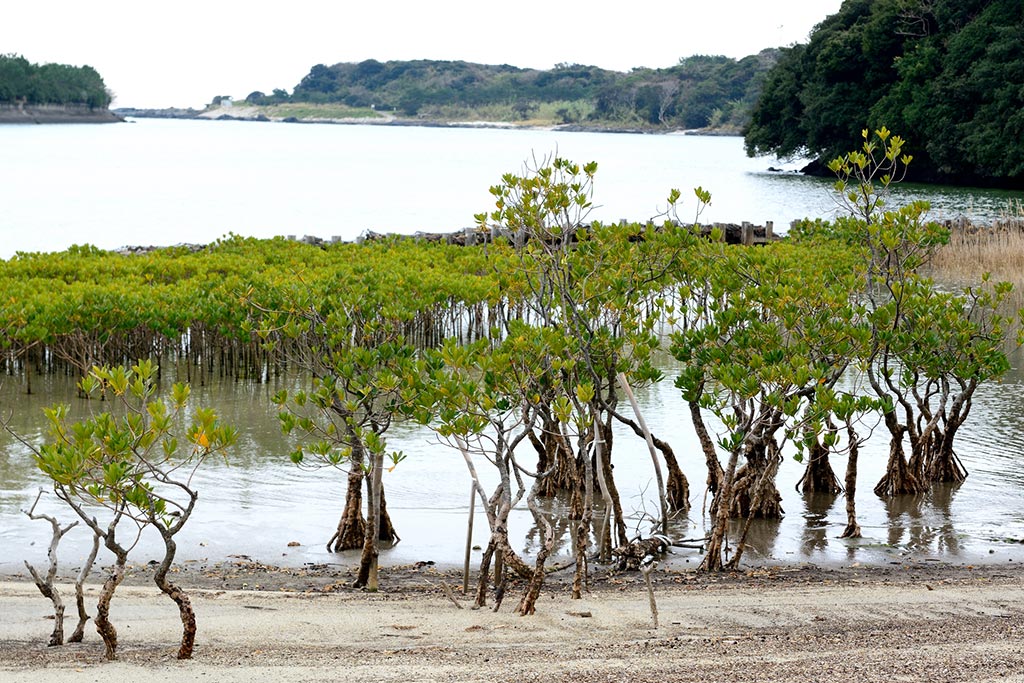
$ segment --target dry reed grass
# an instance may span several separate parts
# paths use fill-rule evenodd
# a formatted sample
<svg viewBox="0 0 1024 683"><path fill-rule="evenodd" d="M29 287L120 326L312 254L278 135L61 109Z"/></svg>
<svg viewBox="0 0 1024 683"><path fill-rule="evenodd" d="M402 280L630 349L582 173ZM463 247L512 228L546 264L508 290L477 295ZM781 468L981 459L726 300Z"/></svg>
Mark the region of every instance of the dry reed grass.
<svg viewBox="0 0 1024 683"><path fill-rule="evenodd" d="M949 243L938 250L931 260L928 273L934 280L960 284L973 284L979 282L983 273L990 273L992 281L1007 281L1013 283L1014 290L1006 303L1007 312L1024 308L1024 204L1017 201L1010 204L999 219L990 225L976 225L966 220L945 221L951 232Z"/></svg>

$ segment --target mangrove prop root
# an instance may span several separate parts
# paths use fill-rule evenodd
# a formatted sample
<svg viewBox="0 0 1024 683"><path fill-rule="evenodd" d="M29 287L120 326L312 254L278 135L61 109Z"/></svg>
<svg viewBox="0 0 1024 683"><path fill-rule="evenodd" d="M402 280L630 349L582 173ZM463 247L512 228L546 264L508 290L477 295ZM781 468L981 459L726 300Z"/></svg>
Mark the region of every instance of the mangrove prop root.
<svg viewBox="0 0 1024 683"><path fill-rule="evenodd" d="M890 454L885 474L875 487L874 492L881 497L888 497L900 495L915 495L927 491L929 485L915 471L906 458L902 448L895 440L890 446Z"/></svg>
<svg viewBox="0 0 1024 683"><path fill-rule="evenodd" d="M803 474L795 487L805 494L816 493L836 495L842 492L843 488L831 466L828 455L828 449L819 443L815 443L810 449L807 465Z"/></svg>

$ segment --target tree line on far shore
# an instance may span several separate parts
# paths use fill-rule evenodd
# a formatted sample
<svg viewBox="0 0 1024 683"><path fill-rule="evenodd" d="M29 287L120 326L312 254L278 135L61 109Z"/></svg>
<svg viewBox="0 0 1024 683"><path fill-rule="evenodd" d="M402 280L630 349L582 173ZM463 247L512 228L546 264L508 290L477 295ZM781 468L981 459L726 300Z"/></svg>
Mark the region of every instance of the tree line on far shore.
<svg viewBox="0 0 1024 683"><path fill-rule="evenodd" d="M370 58L360 63L315 64L290 95L280 88L272 93L253 92L245 99L252 104L311 103L336 104L394 112L403 117L452 118L477 116L511 120L528 120L551 115L556 123L675 129L715 127L740 131L746 124L766 74L778 59L778 50L770 49L738 60L722 56L691 56L668 68L634 68L628 74L588 65L561 63L548 70L527 69L506 65L488 65L459 61L414 60L381 62Z"/></svg>
<svg viewBox="0 0 1024 683"><path fill-rule="evenodd" d="M91 66L75 66L60 64L34 64L21 55L7 54L0 56L0 103L22 103L30 105L84 105L94 109L106 109L112 101L112 97L99 73Z"/></svg>

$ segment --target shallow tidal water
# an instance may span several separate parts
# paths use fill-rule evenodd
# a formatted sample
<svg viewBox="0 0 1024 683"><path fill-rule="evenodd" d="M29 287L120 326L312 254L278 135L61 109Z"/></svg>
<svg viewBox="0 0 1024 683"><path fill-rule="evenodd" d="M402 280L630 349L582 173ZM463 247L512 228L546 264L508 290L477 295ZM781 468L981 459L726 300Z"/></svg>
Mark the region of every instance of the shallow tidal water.
<svg viewBox="0 0 1024 683"><path fill-rule="evenodd" d="M870 491L881 475L889 445L879 429L862 450L858 483L858 513L864 538L838 539L846 522L843 496L806 497L793 490L803 467L790 457L781 466L777 481L786 514L782 521L754 523L744 555L746 565L809 563L832 565L897 563L911 560L970 564L1024 561L1024 472L1019 465L1024 446L1024 377L1016 369L1002 381L980 388L970 419L960 431L958 451L971 476L959 487L938 487L926 495L884 501ZM195 481L201 497L192 519L178 538L178 561L216 562L242 555L264 563L288 566L357 562L357 553L330 554L324 549L341 513L346 475L338 470L302 471L287 459L293 443L281 435L269 396L280 387L225 380L192 390L194 404L215 406L223 419L239 427L242 437L228 461L210 460L200 469ZM402 450L408 458L384 478L390 512L401 542L383 551L382 562L390 566L429 561L444 566L460 565L464 554L471 482L461 455L424 428L396 424L389 439L389 448ZM51 527L22 515L46 483L26 447L3 434L0 444L0 573L21 572L23 559L44 566ZM703 537L710 522L702 512L706 470L682 400L670 380L638 392L638 401L653 432L671 443L691 486L691 513L672 522L671 533L676 539ZM73 385L63 377L36 378L33 395L27 396L17 377L5 377L0 392L0 408L15 430L33 444L45 437L41 408L58 400L68 402L79 414L104 408L99 402L75 399ZM644 441L620 429L614 437L615 480L632 529L649 534L649 516L657 511L653 469ZM510 516L510 538L529 555L540 537L524 501ZM90 538L84 529L76 528L63 541L59 555L70 568L85 556ZM569 539L560 500L546 502L561 536L551 565L569 559ZM131 557L134 563L144 562L160 553L159 536L147 529ZM69 523L71 515L49 492L38 507ZM473 539L476 546L487 545L486 519L478 506ZM676 549L671 561L683 566L701 561L697 550ZM476 464L489 488L497 482L482 460ZM833 467L842 480L846 458L833 457Z"/></svg>

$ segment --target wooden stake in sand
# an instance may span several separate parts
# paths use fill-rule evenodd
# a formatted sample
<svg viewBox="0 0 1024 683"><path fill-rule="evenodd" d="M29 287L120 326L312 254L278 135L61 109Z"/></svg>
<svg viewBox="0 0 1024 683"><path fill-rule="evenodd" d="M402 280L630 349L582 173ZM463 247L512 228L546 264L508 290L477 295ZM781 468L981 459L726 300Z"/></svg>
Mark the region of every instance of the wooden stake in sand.
<svg viewBox="0 0 1024 683"><path fill-rule="evenodd" d="M657 629L659 625L658 611L653 589L651 574L655 568L657 563L653 558L649 556L650 561L641 565L640 570L644 576L648 592L653 624L653 628Z"/></svg>
<svg viewBox="0 0 1024 683"><path fill-rule="evenodd" d="M463 595L468 594L470 573L470 565L472 546L472 538L474 522L475 504L476 489L475 483L471 483L471 491L469 507L468 524L465 554L463 582Z"/></svg>

